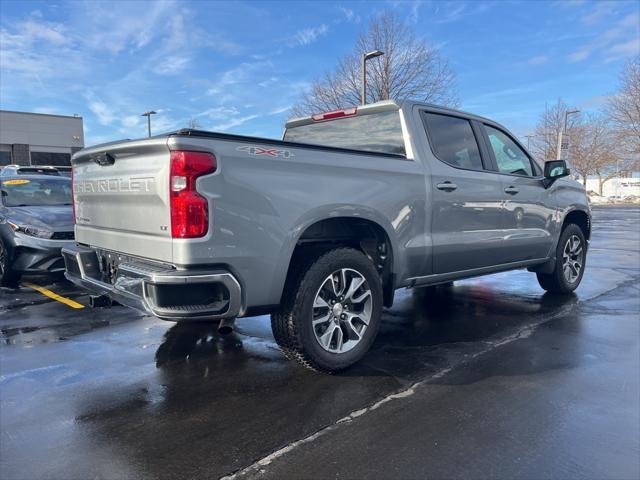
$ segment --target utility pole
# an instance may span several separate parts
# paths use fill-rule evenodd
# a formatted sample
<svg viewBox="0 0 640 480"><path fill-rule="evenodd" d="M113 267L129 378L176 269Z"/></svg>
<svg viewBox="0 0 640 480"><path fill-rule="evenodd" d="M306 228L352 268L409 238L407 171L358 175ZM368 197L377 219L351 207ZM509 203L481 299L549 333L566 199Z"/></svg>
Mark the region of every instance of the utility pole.
<svg viewBox="0 0 640 480"><path fill-rule="evenodd" d="M148 137L151 137L151 115L156 114L157 112L150 110L140 115L142 116L146 116L148 120Z"/></svg>
<svg viewBox="0 0 640 480"><path fill-rule="evenodd" d="M533 138L537 135L533 134L530 134L525 136L527 139L527 149L529 152L530 148L530 144L531 138Z"/></svg>
<svg viewBox="0 0 640 480"><path fill-rule="evenodd" d="M379 50L374 50L374 51L362 54L361 61L361 104L366 106L366 61L372 58L380 56L385 53Z"/></svg>
<svg viewBox="0 0 640 480"><path fill-rule="evenodd" d="M556 160L561 160L561 151L563 134L566 135L568 119L569 115L578 113L581 111L576 109L577 110L569 110L565 111L564 120L564 125L562 129L558 133L557 149L556 156Z"/></svg>

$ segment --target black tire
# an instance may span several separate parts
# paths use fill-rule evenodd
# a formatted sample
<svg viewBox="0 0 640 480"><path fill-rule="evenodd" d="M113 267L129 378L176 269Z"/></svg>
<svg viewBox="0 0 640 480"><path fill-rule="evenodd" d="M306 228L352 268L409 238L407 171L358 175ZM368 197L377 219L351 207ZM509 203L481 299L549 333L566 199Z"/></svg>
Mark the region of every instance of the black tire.
<svg viewBox="0 0 640 480"><path fill-rule="evenodd" d="M14 271L11 267L12 260L7 249L5 248L4 243L0 240L0 286L7 287L16 287L21 277L20 273Z"/></svg>
<svg viewBox="0 0 640 480"><path fill-rule="evenodd" d="M568 224L563 230L560 236L556 250L555 268L551 274L537 273L537 278L540 285L543 289L551 293L560 294L567 294L573 292L579 285L583 276L586 265L586 260L587 244L582 230L577 224ZM567 278L567 274L565 274L565 251L568 247L568 241L573 238L579 239L581 249L580 254L575 256L575 260L579 261L581 265L576 274L576 267L569 267L569 276L574 275L574 279ZM568 257L573 262L574 254Z"/></svg>
<svg viewBox="0 0 640 480"><path fill-rule="evenodd" d="M380 277L373 264L362 252L351 248L337 248L323 253L306 263L300 262L287 283L280 309L271 315L272 330L277 343L286 357L314 371L329 373L344 370L361 359L371 347L378 332L383 306L383 292ZM328 324L326 332L333 326L337 336L346 346L355 329L348 328L336 317L325 324L312 325L314 310L325 308L330 318L335 311L333 306L319 307L314 305L317 296L324 295L323 287L330 281L333 273L344 270L350 275L360 274L360 278L365 278L359 293L370 291L370 303L367 303L370 320L355 343L348 351L333 353L326 348L338 347L339 341L331 333L328 347L322 347L318 335L323 326ZM344 284L353 285L353 278L342 277ZM346 313L350 305L348 300L344 299ZM356 311L358 305L354 303L350 308ZM350 296L356 303L355 292ZM344 300L340 300L340 312ZM347 290L343 285L342 292Z"/></svg>

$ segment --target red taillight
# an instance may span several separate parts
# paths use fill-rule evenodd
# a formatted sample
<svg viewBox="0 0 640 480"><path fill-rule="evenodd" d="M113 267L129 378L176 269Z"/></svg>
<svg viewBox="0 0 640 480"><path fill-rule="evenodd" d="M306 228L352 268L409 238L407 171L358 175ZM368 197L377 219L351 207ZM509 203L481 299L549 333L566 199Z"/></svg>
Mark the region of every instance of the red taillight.
<svg viewBox="0 0 640 480"><path fill-rule="evenodd" d="M312 115L312 119L315 121L322 121L327 120L344 117L353 116L357 114L357 107L353 107L347 109L339 110L318 114Z"/></svg>
<svg viewBox="0 0 640 480"><path fill-rule="evenodd" d="M73 215L74 225L77 223L76 218L75 196L74 187L74 176L73 169L72 167L71 174L71 195Z"/></svg>
<svg viewBox="0 0 640 480"><path fill-rule="evenodd" d="M198 194L196 190L196 179L203 175L215 172L217 166L215 156L209 153L193 151L171 151L170 180L171 233L173 238L195 238L205 236L208 230L208 207L207 200Z"/></svg>

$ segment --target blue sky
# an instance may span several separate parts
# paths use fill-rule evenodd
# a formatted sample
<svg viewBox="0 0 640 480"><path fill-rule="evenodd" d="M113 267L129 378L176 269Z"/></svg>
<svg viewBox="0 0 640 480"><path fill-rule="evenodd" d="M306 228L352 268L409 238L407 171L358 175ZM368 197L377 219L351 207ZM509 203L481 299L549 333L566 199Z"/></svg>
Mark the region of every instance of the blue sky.
<svg viewBox="0 0 640 480"><path fill-rule="evenodd" d="M640 52L640 2L534 1L522 2L492 1L265 2L186 2L98 1L48 2L2 0L0 4L0 109L83 115L87 145L122 138L134 138L146 135L146 122L139 114L151 108L159 112L153 119L155 133L182 127L193 117L206 129L278 138L291 107L312 82L352 48L355 38L370 16L388 9L405 18L415 29L416 34L440 49L456 74L461 108L499 120L521 137L531 131L545 105L563 97L567 103L585 110L597 109L616 88L618 75L625 61Z"/></svg>

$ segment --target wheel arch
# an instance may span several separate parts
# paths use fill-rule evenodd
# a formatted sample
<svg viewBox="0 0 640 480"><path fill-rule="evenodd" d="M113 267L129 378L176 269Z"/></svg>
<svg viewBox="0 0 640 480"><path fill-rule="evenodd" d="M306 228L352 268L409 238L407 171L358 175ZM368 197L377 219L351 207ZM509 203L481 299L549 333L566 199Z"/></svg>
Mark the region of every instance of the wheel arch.
<svg viewBox="0 0 640 480"><path fill-rule="evenodd" d="M297 266L308 262L324 251L342 246L348 246L360 250L371 259L381 276L384 295L384 306L392 306L396 282L396 272L398 262L394 231L383 219L373 213L365 214L361 209L343 210L320 216L316 215L304 222L297 228L284 262L287 265L285 279L278 297L281 300L285 290L287 281L291 279Z"/></svg>
<svg viewBox="0 0 640 480"><path fill-rule="evenodd" d="M589 241L591 233L591 218L589 214L583 210L579 209L573 209L566 214L562 225L561 232L568 225L572 223L577 225L582 231L586 240Z"/></svg>

